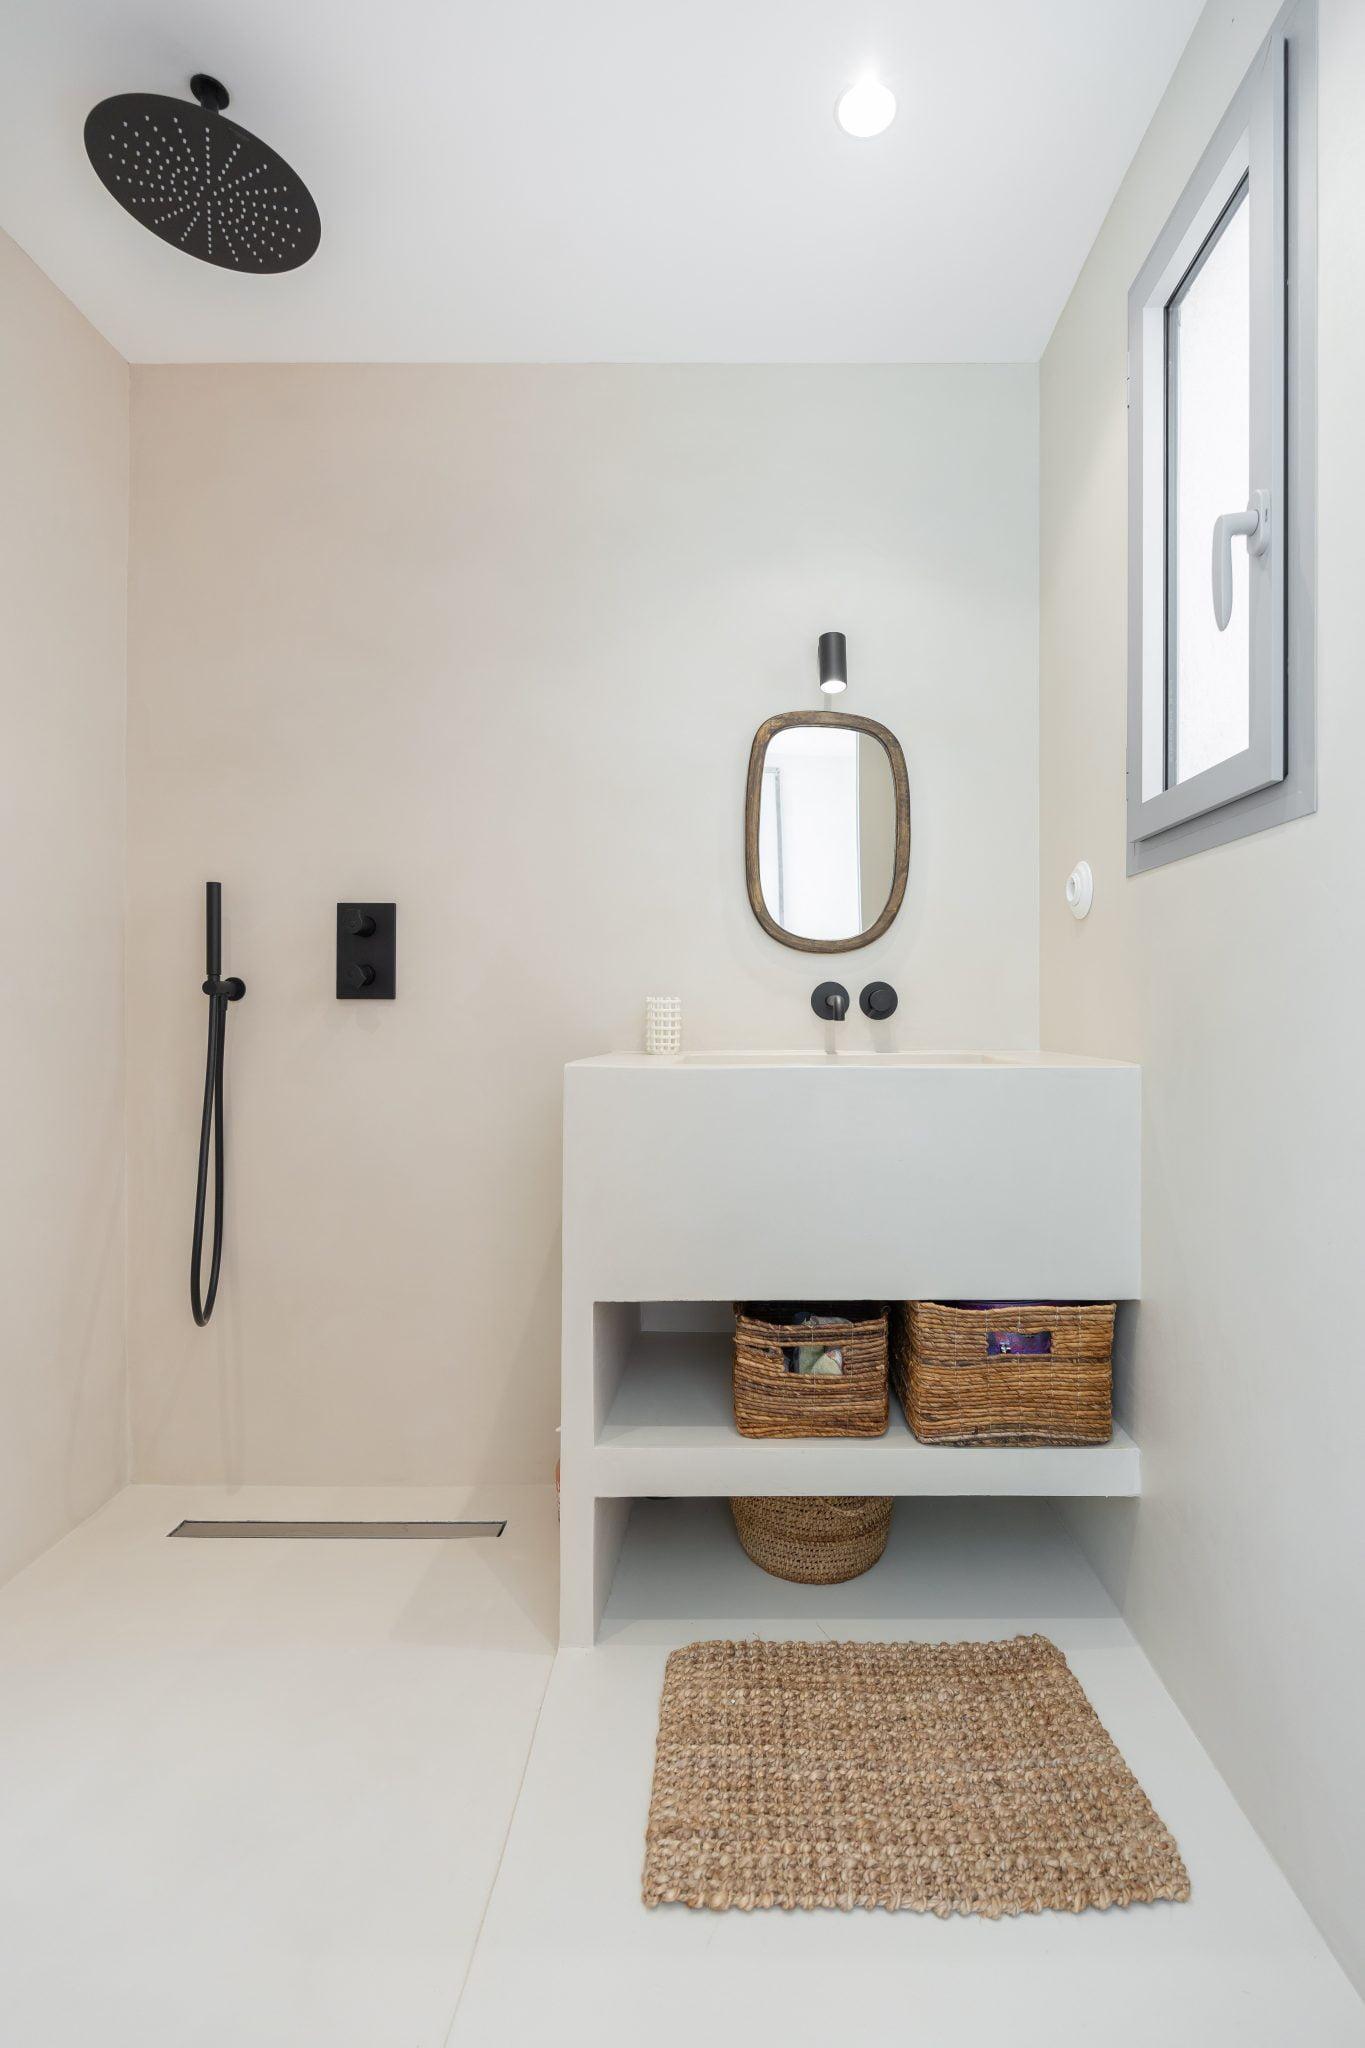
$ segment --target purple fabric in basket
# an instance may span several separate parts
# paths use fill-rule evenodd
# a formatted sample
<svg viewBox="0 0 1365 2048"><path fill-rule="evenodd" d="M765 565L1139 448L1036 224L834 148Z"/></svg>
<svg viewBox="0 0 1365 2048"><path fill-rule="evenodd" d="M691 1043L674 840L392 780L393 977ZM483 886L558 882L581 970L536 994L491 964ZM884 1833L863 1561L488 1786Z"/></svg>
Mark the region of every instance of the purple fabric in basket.
<svg viewBox="0 0 1365 2048"><path fill-rule="evenodd" d="M1003 1330L987 1330L987 1357L1016 1356L1050 1356L1052 1351L1052 1331L1027 1332Z"/></svg>

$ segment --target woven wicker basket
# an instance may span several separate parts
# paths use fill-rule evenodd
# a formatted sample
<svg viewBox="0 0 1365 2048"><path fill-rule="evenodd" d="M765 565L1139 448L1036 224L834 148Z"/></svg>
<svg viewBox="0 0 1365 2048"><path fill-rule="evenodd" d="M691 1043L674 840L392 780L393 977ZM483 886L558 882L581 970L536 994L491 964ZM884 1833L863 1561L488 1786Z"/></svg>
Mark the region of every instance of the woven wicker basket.
<svg viewBox="0 0 1365 2048"><path fill-rule="evenodd" d="M817 1313L847 1318L814 1332L793 1322L805 1304L737 1303L733 1377L735 1425L743 1436L763 1438L855 1437L883 1435L888 1425L888 1315L883 1303L811 1304ZM790 1372L785 1353L818 1337L818 1342L842 1350L843 1373L829 1378Z"/></svg>
<svg viewBox="0 0 1365 2048"><path fill-rule="evenodd" d="M893 1506L893 1497L732 1497L730 1505L740 1542L751 1559L767 1572L784 1580L813 1584L834 1584L859 1576L879 1560L886 1548Z"/></svg>
<svg viewBox="0 0 1365 2048"><path fill-rule="evenodd" d="M910 1427L921 1442L986 1446L1091 1444L1108 1442L1112 1434L1112 1351L1115 1303L1092 1303L967 1306L932 1302L905 1303L894 1316L892 1376Z"/></svg>

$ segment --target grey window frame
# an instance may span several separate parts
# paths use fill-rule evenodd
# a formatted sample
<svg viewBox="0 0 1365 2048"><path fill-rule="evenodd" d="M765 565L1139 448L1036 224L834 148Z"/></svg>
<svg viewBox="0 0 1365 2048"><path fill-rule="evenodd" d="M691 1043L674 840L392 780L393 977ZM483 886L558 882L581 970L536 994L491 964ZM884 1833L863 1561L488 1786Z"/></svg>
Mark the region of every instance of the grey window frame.
<svg viewBox="0 0 1365 2048"><path fill-rule="evenodd" d="M1127 870L1132 875L1312 812L1317 803L1315 713L1316 0L1291 0L1277 19L1128 295L1129 419ZM1253 295L1260 279L1261 300L1253 305L1253 487L1265 482L1271 493L1270 546L1265 577L1254 579L1249 748L1174 786L1169 782L1168 451L1167 307L1205 254L1249 168L1252 180Z"/></svg>

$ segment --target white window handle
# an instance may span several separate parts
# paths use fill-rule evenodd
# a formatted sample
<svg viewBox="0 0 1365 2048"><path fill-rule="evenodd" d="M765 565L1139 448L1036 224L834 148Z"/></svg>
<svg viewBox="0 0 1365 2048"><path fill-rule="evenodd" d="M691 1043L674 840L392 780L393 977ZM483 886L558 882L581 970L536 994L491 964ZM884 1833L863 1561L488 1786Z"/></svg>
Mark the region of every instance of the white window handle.
<svg viewBox="0 0 1365 2048"><path fill-rule="evenodd" d="M1266 491L1252 492L1245 512L1220 514L1214 522L1212 546L1212 585L1214 614L1219 631L1225 630L1229 624L1232 608L1232 536L1245 536L1249 556L1259 556L1265 552L1270 543L1270 497Z"/></svg>

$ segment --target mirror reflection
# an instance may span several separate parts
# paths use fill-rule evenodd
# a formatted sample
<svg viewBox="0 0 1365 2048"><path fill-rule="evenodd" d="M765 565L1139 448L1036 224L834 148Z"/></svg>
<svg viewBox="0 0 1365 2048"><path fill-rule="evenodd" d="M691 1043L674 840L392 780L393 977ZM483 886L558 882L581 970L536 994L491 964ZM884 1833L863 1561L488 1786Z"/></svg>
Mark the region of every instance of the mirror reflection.
<svg viewBox="0 0 1365 2048"><path fill-rule="evenodd" d="M774 721L751 772L749 838L750 890L758 916L774 936L815 951L864 942L893 915L902 837L908 853L908 801L902 829L900 798L892 753L870 721L844 720L834 713Z"/></svg>

